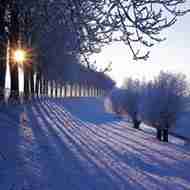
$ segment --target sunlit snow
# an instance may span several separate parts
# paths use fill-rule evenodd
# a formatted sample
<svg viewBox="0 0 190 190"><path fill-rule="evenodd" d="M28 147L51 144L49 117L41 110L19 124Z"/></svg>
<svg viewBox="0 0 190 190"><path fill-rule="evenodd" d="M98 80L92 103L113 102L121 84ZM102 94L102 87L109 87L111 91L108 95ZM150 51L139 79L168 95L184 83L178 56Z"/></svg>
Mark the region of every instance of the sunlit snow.
<svg viewBox="0 0 190 190"><path fill-rule="evenodd" d="M40 190L58 190L62 189L75 190L103 190L107 189L112 190L150 190L186 190L190 189L190 154L189 150L179 144L159 142L152 133L147 133L133 129L130 123L104 111L101 100L93 98L85 98L81 99L73 98L74 99L55 100L45 99L42 101L36 101L24 108L19 105L12 110L12 106L6 107L0 107L0 179L0 189L5 190L15 189Z"/></svg>

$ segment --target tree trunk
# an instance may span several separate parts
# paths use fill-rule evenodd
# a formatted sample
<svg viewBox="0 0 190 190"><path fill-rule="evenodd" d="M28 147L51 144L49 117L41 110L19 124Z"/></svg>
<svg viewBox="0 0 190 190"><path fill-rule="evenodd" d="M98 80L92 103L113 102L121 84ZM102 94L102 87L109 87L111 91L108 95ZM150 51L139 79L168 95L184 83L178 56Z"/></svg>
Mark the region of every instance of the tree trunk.
<svg viewBox="0 0 190 190"><path fill-rule="evenodd" d="M100 95L98 94L99 92L97 87L94 87L94 96L98 97Z"/></svg>
<svg viewBox="0 0 190 190"><path fill-rule="evenodd" d="M98 96L101 96L101 89L99 87L98 92Z"/></svg>
<svg viewBox="0 0 190 190"><path fill-rule="evenodd" d="M98 98L98 88L96 88L96 95Z"/></svg>
<svg viewBox="0 0 190 190"><path fill-rule="evenodd" d="M162 139L162 129L158 128L157 129L157 139L161 141Z"/></svg>
<svg viewBox="0 0 190 190"><path fill-rule="evenodd" d="M50 83L50 96L52 99L53 95L53 88L54 87L53 83L54 85L53 80L51 80Z"/></svg>
<svg viewBox="0 0 190 190"><path fill-rule="evenodd" d="M64 83L64 97L68 96L67 95L67 85L68 84Z"/></svg>
<svg viewBox="0 0 190 190"><path fill-rule="evenodd" d="M135 129L139 129L141 121L138 121L136 118L133 122L134 126Z"/></svg>
<svg viewBox="0 0 190 190"><path fill-rule="evenodd" d="M62 99L63 95L63 86L61 82L60 84L60 96Z"/></svg>
<svg viewBox="0 0 190 190"><path fill-rule="evenodd" d="M55 81L55 96L57 99L58 95L58 88L57 81Z"/></svg>
<svg viewBox="0 0 190 190"><path fill-rule="evenodd" d="M39 80L40 86L40 97L44 96L43 95L43 77L41 75Z"/></svg>
<svg viewBox="0 0 190 190"><path fill-rule="evenodd" d="M40 95L39 84L40 86L40 74L38 73L36 73L36 78L35 89L35 93L38 98Z"/></svg>
<svg viewBox="0 0 190 190"><path fill-rule="evenodd" d="M85 94L84 92L86 98L88 96L88 92L87 85L85 85L85 89L84 87L85 91Z"/></svg>
<svg viewBox="0 0 190 190"><path fill-rule="evenodd" d="M90 87L88 83L87 85L87 95L89 98L90 94Z"/></svg>
<svg viewBox="0 0 190 190"><path fill-rule="evenodd" d="M19 94L18 83L18 68L16 64L12 65L11 63L11 73L10 71L11 75L11 98L16 99L14 100L18 99Z"/></svg>
<svg viewBox="0 0 190 190"><path fill-rule="evenodd" d="M42 92L44 98L46 94L46 81L44 77L43 78L42 83L43 87Z"/></svg>
<svg viewBox="0 0 190 190"><path fill-rule="evenodd" d="M90 90L90 95L92 98L93 94L93 89L92 91L93 87L91 85Z"/></svg>
<svg viewBox="0 0 190 190"><path fill-rule="evenodd" d="M168 142L168 129L163 129L163 140L164 142Z"/></svg>
<svg viewBox="0 0 190 190"><path fill-rule="evenodd" d="M6 5L6 1L2 1L0 7L0 32L1 38L3 37L2 41L1 39L0 48L0 101L4 99L4 91L5 81L6 65L6 49L5 45L6 43L8 47L8 43L6 39L5 41L6 32L5 31L5 17Z"/></svg>
<svg viewBox="0 0 190 190"><path fill-rule="evenodd" d="M73 96L77 97L78 93L78 85L76 83L74 87L75 89L75 95Z"/></svg>
<svg viewBox="0 0 190 190"><path fill-rule="evenodd" d="M45 80L45 96L48 97L48 80Z"/></svg>
<svg viewBox="0 0 190 190"><path fill-rule="evenodd" d="M0 58L3 58L1 59L0 60L0 100L3 100L3 92L5 84L5 80L6 66L6 58L4 61L4 57L6 57L6 54L4 50L5 49L2 45L1 43L0 45Z"/></svg>
<svg viewBox="0 0 190 190"><path fill-rule="evenodd" d="M46 81L44 77L43 79L43 95L45 98L46 94Z"/></svg>
<svg viewBox="0 0 190 190"><path fill-rule="evenodd" d="M29 96L29 90L30 92L29 87L29 79L30 75L29 77L29 71L27 70L28 68L27 69L25 65L24 67L24 71L23 69L24 73L24 99L27 100L28 100Z"/></svg>
<svg viewBox="0 0 190 190"><path fill-rule="evenodd" d="M79 97L81 97L81 84L79 82Z"/></svg>
<svg viewBox="0 0 190 190"><path fill-rule="evenodd" d="M74 85L70 84L70 97L73 97L73 86Z"/></svg>
<svg viewBox="0 0 190 190"><path fill-rule="evenodd" d="M17 4L16 3L12 3L11 6L10 10L11 10L10 20L9 35L10 42L10 46L12 49L13 50L17 48L18 48L19 34L19 20L18 15L19 15L18 11L19 9ZM18 78L18 67L17 63L13 62L15 61L11 59L10 67L11 71L11 97L14 97L12 98L17 99L19 95ZM14 52L12 50L11 53L11 57L12 57Z"/></svg>
<svg viewBox="0 0 190 190"><path fill-rule="evenodd" d="M34 91L34 75L33 71L31 71L30 76L30 81L31 93L31 97L33 97L35 92Z"/></svg>

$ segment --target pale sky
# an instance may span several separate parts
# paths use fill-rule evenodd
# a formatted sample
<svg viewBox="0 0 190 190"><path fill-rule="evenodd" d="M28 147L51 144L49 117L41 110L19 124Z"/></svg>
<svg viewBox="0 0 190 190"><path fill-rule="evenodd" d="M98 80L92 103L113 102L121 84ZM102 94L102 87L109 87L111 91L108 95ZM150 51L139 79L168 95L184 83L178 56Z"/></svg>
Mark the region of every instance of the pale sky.
<svg viewBox="0 0 190 190"><path fill-rule="evenodd" d="M176 24L162 32L162 36L168 38L164 42L158 43L152 48L150 54L150 58L146 61L133 61L132 57L127 46L126 46L121 43L117 43L103 49L101 53L96 55L92 60L96 59L97 65L100 67L107 65L112 60L112 70L109 74L117 83L118 86L120 86L125 78L128 77L138 78L142 79L144 76L148 80L153 78L156 75L162 70L174 72L181 72L185 74L190 78L190 12L189 14L179 18Z"/></svg>

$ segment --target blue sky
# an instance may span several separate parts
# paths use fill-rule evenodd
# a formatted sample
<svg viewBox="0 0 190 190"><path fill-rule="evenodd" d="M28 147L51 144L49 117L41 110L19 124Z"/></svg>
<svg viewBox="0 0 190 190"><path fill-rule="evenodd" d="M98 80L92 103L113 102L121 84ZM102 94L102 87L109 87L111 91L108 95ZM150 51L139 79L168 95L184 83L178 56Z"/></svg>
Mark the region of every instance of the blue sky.
<svg viewBox="0 0 190 190"><path fill-rule="evenodd" d="M164 42L158 43L154 46L151 50L150 58L146 61L133 61L130 53L128 47L121 43L117 43L104 48L101 53L95 56L94 59L96 59L98 67L103 67L111 61L113 63L112 67L112 71L108 74L117 82L118 86L120 86L125 78L127 77L140 78L144 78L148 80L153 78L156 75L162 70L174 72L181 72L190 76L190 13L182 17L179 18L176 24L162 32L162 36L168 38Z"/></svg>

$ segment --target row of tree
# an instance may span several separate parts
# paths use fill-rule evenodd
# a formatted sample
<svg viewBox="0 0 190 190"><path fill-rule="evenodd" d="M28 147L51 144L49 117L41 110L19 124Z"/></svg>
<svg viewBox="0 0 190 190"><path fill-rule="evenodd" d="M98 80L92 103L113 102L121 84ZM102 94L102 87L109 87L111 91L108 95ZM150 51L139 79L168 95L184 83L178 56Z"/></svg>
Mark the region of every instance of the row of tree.
<svg viewBox="0 0 190 190"><path fill-rule="evenodd" d="M89 68L88 56L92 53L101 51L101 47L114 41L124 41L129 47L135 59L140 58L146 59L149 53L139 54L139 50L134 47L146 46L151 47L155 41L161 41L162 39L159 35L163 29L169 27L175 23L178 16L182 16L189 11L180 9L185 2L184 0L173 0L163 1L157 0L153 1L141 0L131 0L127 1L121 0L113 1L89 0L85 1L81 0L48 0L44 1L40 0L0 0L0 87L4 87L6 69L8 64L10 65L11 89L17 92L18 88L18 65L14 63L12 56L15 49L19 47L27 49L32 49L32 64L25 64L24 71L26 80L31 79L34 73L43 71L47 66L56 67L55 60L57 60L60 54L64 55L59 62L61 64L66 61L70 62L71 58L83 57ZM51 51L52 56L49 55ZM142 45L136 45L137 43Z"/></svg>
<svg viewBox="0 0 190 190"><path fill-rule="evenodd" d="M13 56L15 49L20 48L24 49L27 53L27 60L23 63L24 83L24 91L25 95L38 93L33 91L38 90L39 82L43 77L47 81L56 81L56 83L82 84L106 90L108 88L113 85L113 81L103 74L86 68L78 63L80 63L79 56L80 43L77 43L78 36L72 25L72 20L75 16L71 14L72 5L69 6L69 2L59 1L47 1L31 0L30 2L23 0L0 0L0 40L0 92L3 92L5 85L6 72L8 65L10 69L10 79L11 97L17 96L19 91L19 75L18 71L19 66L13 58ZM101 78L103 82L99 82ZM34 84L34 79L37 82Z"/></svg>
<svg viewBox="0 0 190 190"><path fill-rule="evenodd" d="M9 97L13 100L18 100L23 98L26 100L32 97L41 97L45 96L52 97L63 97L68 96L72 97L77 96L103 96L111 90L116 83L109 77L106 74L89 69L81 64L73 63L69 63L67 64L63 64L64 68L60 71L56 69L50 73L45 70L31 74L32 73L24 73L24 87L23 91L19 92L14 90L10 91L10 89L4 89L1 91L1 98L8 101ZM11 97L9 96L11 92ZM28 70L24 70L25 72Z"/></svg>
<svg viewBox="0 0 190 190"><path fill-rule="evenodd" d="M33 97L43 98L46 97L58 98L63 97L84 97L82 96L88 97L99 96L103 96L107 93L105 89L99 88L91 85L75 83L75 84L64 82L59 82L52 80L52 81L41 78L39 81L38 85L37 83L34 89L34 94L29 93L28 95L24 94L25 95L24 98Z"/></svg>
<svg viewBox="0 0 190 190"><path fill-rule="evenodd" d="M165 72L161 72L153 81L147 82L140 82L139 80L127 79L124 84L122 89L116 89L111 92L109 97L112 103L112 107L113 111L119 114L129 115L133 121L134 127L138 129L142 121L143 122L156 128L157 130L157 137L159 140L168 141L168 131L171 127L175 126L176 121L187 109L187 105L188 105L186 100L189 95L188 90L188 86L186 78L183 74L177 74Z"/></svg>
<svg viewBox="0 0 190 190"><path fill-rule="evenodd" d="M114 41L124 41L130 48L135 59L140 58L147 58L148 53L143 54L139 54L139 50L134 47L144 46L151 47L154 43L154 42L163 40L160 35L160 32L164 29L171 26L177 21L177 17L181 16L188 12L188 9L183 9L185 6L185 0L172 0L162 1L158 0L152 1L142 0L140 1L136 0L122 1L124 0L111 1L89 0L85 1L79 0L48 0L44 1L40 0L0 0L0 31L1 45L4 44L6 46L8 38L11 42L11 47L16 45L19 37L19 33L23 35L23 39L39 48L39 40L47 43L52 32L58 31L59 35L64 35L62 42L66 44L67 48L71 52L88 54L100 51L101 46ZM64 41L69 37L69 40Z"/></svg>
<svg viewBox="0 0 190 190"><path fill-rule="evenodd" d="M62 91L64 86L64 95L69 94L71 94L68 96L76 96L76 94L78 94L77 96L102 96L109 92L114 86L115 82L109 77L106 74L92 70L80 64L76 63L67 63L67 62L61 65L63 66L59 69L55 69L51 68L51 70L44 70L40 73L37 74L36 79L34 86L35 86L34 90L32 94L36 94L38 96L43 95L47 96L50 95L52 98L54 93L55 95L53 96L58 97L58 90ZM32 92L30 83L32 82L29 80L28 88L24 90L26 94L27 91L28 93ZM49 94L48 89L50 89L51 93ZM52 92L55 91L55 93Z"/></svg>

